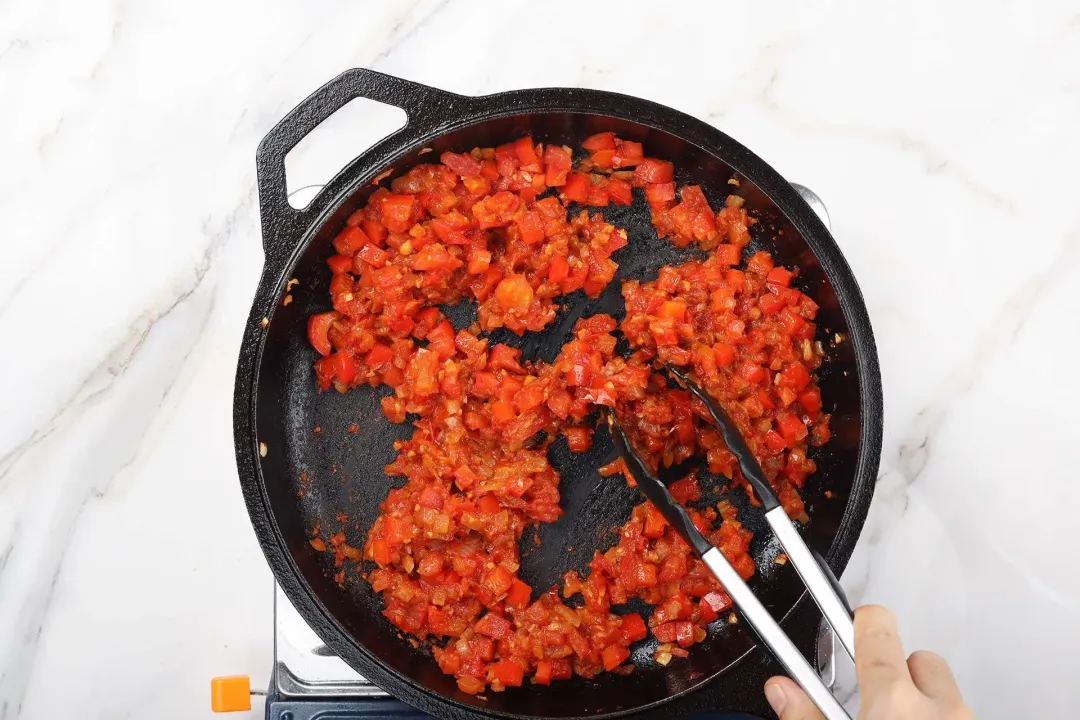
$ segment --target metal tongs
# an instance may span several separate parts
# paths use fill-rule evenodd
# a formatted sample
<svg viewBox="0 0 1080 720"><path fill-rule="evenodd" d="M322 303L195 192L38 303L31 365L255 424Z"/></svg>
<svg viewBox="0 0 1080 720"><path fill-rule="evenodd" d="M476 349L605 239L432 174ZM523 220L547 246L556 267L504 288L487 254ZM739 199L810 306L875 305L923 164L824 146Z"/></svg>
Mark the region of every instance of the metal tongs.
<svg viewBox="0 0 1080 720"><path fill-rule="evenodd" d="M652 473L632 448L624 431L609 410L607 417L612 438L639 488L701 559L723 586L744 618L773 653L788 673L806 692L827 720L851 720L849 716L814 669L720 551L709 543L693 524L685 510L675 501L662 481ZM777 499L754 456L749 450L739 430L720 406L682 371L668 366L667 372L705 404L727 447L737 458L743 475L753 488L764 508L767 521L811 595L848 654L854 660L854 633L852 611L838 583L825 562L808 548Z"/></svg>

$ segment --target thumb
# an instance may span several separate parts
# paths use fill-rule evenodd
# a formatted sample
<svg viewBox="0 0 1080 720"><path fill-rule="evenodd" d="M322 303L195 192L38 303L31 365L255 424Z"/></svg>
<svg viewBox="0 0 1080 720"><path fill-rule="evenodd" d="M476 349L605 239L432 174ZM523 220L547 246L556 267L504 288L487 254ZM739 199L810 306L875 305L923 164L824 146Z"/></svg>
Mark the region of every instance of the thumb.
<svg viewBox="0 0 1080 720"><path fill-rule="evenodd" d="M774 711L781 720L824 720L814 704L798 684L789 678L777 675L766 682L764 691L767 700Z"/></svg>

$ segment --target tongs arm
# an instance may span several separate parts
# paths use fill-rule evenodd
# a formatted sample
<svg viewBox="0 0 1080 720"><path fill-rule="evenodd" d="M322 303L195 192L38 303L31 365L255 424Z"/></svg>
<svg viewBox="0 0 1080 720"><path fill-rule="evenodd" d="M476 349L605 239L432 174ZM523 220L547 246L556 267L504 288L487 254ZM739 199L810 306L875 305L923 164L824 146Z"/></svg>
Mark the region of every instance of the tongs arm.
<svg viewBox="0 0 1080 720"><path fill-rule="evenodd" d="M854 660L855 654L852 609L825 561L810 550L780 504L754 455L749 450L741 433L720 404L688 377L684 371L670 366L666 369L673 377L706 406L727 447L737 458L741 472L766 510L765 517L791 562L827 621L850 657Z"/></svg>

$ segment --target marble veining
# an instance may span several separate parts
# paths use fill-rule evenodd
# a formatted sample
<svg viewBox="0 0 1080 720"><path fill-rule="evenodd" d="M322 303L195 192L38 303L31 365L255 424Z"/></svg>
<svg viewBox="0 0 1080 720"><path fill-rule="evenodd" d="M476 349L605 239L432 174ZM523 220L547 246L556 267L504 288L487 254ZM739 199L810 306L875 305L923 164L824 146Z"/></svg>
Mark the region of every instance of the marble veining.
<svg viewBox="0 0 1080 720"><path fill-rule="evenodd" d="M875 502L843 583L855 601L885 603L899 612L904 643L947 655L979 718L1069 717L1080 713L1080 577L1070 571L1072 514L1080 499L1073 449L1080 438L1074 365L1080 276L1080 220L1073 177L1080 164L1080 7L1074 2L948 2L775 4L689 2L676 5L461 0L135 3L12 0L0 7L0 238L2 242L0 416L0 720L66 716L184 718L208 716L207 679L246 672L259 687L271 668L271 579L247 520L235 475L231 434L232 380L241 331L262 263L253 151L267 129L314 88L348 67L365 66L465 94L554 85L597 87L653 99L702 118L742 141L790 179L811 186L828 204L836 237L864 291L881 355L886 407L884 448ZM301 147L294 155L303 173L291 185L321 184L349 159L328 147ZM336 125L344 146L381 129L361 118ZM854 709L858 702L848 671L838 691Z"/></svg>

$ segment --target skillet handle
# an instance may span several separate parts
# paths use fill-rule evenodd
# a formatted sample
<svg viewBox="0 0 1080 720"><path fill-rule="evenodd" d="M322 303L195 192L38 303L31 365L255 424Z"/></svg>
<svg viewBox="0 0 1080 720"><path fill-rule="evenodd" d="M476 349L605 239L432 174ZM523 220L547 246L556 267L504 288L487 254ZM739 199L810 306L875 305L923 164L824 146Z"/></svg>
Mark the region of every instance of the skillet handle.
<svg viewBox="0 0 1080 720"><path fill-rule="evenodd" d="M260 142L256 156L260 211L264 248L268 258L291 253L300 234L306 231L312 220L324 211L339 189L332 180L303 211L295 209L288 203L284 157L310 132L349 102L358 98L364 98L400 108L406 112L407 123L368 151L387 150L386 142L394 137L396 148L465 116L473 99L363 68L355 68L344 72L311 94L274 126Z"/></svg>

